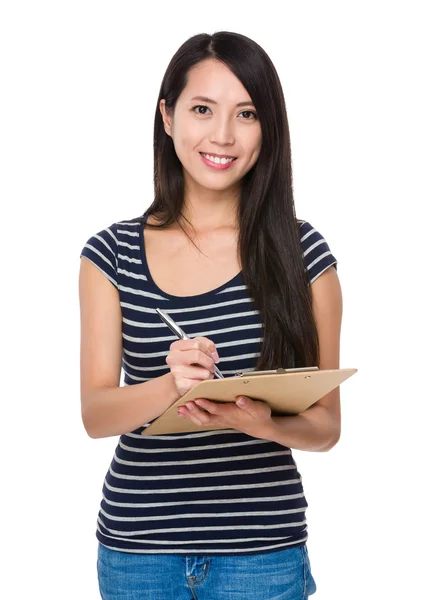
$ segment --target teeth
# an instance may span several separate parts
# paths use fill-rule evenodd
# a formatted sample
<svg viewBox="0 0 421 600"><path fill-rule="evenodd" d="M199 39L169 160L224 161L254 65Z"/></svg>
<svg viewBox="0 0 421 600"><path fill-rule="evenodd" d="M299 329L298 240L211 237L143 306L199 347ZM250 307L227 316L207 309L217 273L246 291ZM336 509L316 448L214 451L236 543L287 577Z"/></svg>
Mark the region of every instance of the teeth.
<svg viewBox="0 0 421 600"><path fill-rule="evenodd" d="M213 162L217 164L226 164L233 161L235 159L233 158L224 158L214 157L207 154L203 154L202 152L202 155Z"/></svg>

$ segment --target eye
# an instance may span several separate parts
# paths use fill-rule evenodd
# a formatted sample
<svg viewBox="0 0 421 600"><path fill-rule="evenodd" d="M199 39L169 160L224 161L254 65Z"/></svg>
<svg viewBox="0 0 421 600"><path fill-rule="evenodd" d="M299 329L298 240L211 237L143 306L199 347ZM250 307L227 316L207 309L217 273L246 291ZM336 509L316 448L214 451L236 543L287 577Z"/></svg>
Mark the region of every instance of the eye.
<svg viewBox="0 0 421 600"><path fill-rule="evenodd" d="M197 105L192 108L192 110L198 114L199 114L203 115L207 113L201 111L199 112L196 111L196 109L202 109L209 110L207 106L203 105Z"/></svg>
<svg viewBox="0 0 421 600"><path fill-rule="evenodd" d="M239 114L242 114L253 115L253 118L256 119L257 119L257 114L253 111L245 110L247 111L241 111L243 112ZM244 120L253 120L248 117Z"/></svg>
<svg viewBox="0 0 421 600"><path fill-rule="evenodd" d="M204 115L208 114L204 111L210 110L207 106L203 105L195 105L191 110L197 114ZM257 120L257 115L254 111L246 110L239 113L247 116L242 118L245 120ZM199 111L195 110L199 108Z"/></svg>

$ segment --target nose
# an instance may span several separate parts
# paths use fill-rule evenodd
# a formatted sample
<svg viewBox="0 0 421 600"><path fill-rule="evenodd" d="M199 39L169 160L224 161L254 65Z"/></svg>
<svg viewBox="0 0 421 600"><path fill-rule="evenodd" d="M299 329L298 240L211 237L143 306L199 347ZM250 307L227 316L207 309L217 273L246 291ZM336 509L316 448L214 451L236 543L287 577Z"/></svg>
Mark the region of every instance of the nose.
<svg viewBox="0 0 421 600"><path fill-rule="evenodd" d="M234 144L235 139L233 129L233 125L231 119L227 118L216 118L212 120L212 127L209 138L210 142L220 146L230 145Z"/></svg>

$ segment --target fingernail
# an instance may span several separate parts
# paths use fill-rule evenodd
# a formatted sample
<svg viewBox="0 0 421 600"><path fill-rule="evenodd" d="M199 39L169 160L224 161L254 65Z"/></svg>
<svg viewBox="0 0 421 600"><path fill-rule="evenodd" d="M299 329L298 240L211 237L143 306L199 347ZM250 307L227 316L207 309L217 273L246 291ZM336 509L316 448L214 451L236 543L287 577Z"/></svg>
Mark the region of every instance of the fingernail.
<svg viewBox="0 0 421 600"><path fill-rule="evenodd" d="M212 358L214 359L215 363L218 363L219 361L219 356L217 352L215 351L211 353Z"/></svg>

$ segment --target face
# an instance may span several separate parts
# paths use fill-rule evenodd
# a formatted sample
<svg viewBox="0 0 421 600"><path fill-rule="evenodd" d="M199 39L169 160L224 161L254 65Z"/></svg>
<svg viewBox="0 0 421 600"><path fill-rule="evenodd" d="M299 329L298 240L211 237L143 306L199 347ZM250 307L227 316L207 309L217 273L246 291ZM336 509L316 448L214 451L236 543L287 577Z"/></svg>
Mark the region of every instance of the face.
<svg viewBox="0 0 421 600"><path fill-rule="evenodd" d="M259 120L249 94L239 80L227 67L217 60L207 60L198 64L189 72L187 84L177 101L173 114L168 116L165 111L165 100L161 100L160 105L166 133L172 137L176 153L183 167L184 178L188 189L193 189L197 192L201 189L220 191L239 188L241 179L255 164L259 156L261 144L261 129Z"/></svg>

